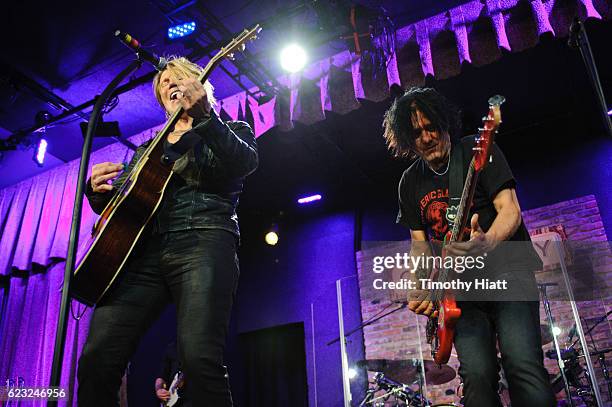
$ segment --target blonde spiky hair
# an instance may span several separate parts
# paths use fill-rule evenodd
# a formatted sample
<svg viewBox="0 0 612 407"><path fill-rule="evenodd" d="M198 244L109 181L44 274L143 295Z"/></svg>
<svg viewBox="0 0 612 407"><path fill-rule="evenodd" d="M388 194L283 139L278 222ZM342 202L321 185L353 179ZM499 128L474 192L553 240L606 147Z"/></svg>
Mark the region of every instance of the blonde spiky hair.
<svg viewBox="0 0 612 407"><path fill-rule="evenodd" d="M204 70L201 66L190 61L186 57L170 56L167 60L167 65L165 69L171 72L171 74L177 79L188 77L193 77L198 78ZM165 109L161 98L160 87L160 78L163 71L156 74L153 80L153 90L156 98L161 107ZM214 87L207 79L204 85L209 102L212 106L216 106L216 100L214 96Z"/></svg>

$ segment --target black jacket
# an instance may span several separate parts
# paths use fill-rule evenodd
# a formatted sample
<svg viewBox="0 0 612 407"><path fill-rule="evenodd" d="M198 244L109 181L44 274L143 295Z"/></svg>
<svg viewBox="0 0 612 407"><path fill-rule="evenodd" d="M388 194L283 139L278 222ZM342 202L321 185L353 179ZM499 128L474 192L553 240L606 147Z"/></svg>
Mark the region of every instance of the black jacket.
<svg viewBox="0 0 612 407"><path fill-rule="evenodd" d="M236 209L245 178L257 168L258 162L257 146L253 132L246 122L224 122L212 111L211 117L205 121L198 124L182 136L181 140L193 140L195 145L182 154L176 152L178 144L172 145L166 142L164 150L169 157L176 158L174 172L153 222L153 233L160 233L199 228L225 229L239 236L238 222ZM91 207L96 213L100 214L112 197L112 193L94 193L89 179L86 195ZM127 176L146 149L148 142L139 146L128 166L113 182L114 190L118 190L125 181Z"/></svg>

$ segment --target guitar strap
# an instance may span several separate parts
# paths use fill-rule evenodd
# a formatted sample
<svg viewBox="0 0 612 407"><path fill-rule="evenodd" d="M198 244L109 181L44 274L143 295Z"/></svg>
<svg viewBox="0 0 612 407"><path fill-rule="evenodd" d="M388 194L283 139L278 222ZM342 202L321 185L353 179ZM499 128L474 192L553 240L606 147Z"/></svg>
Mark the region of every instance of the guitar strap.
<svg viewBox="0 0 612 407"><path fill-rule="evenodd" d="M464 185L464 156L462 147L460 141L452 144L449 173L449 202L446 215L449 226L449 230L453 228L451 222L455 221Z"/></svg>

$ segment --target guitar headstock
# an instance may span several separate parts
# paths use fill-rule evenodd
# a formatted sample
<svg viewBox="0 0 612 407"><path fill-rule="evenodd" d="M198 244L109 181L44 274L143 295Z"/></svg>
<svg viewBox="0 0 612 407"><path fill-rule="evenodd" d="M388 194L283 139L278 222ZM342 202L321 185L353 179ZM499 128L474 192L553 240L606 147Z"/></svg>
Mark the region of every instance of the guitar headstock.
<svg viewBox="0 0 612 407"><path fill-rule="evenodd" d="M236 52L241 52L245 50L247 42L253 41L258 38L257 35L261 31L262 27L258 24L250 29L246 29L229 43L225 46L211 59L210 63L216 64L223 58L227 58L233 60Z"/></svg>
<svg viewBox="0 0 612 407"><path fill-rule="evenodd" d="M489 106L489 111L486 117L483 118L483 127L479 129L479 134L476 140L476 144L474 148L474 163L476 171L482 171L489 161L490 155L490 149L493 143L494 138L501 123L501 110L500 106L505 102L505 98L500 95L495 95L488 100Z"/></svg>

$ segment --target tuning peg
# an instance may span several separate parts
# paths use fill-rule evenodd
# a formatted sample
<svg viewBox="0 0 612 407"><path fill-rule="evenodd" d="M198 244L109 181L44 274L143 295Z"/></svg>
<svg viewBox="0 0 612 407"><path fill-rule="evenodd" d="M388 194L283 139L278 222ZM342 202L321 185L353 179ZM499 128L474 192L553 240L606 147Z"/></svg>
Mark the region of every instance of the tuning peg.
<svg viewBox="0 0 612 407"><path fill-rule="evenodd" d="M489 163L492 163L493 161L493 157L491 154L489 157Z"/></svg>
<svg viewBox="0 0 612 407"><path fill-rule="evenodd" d="M246 50L246 46L244 43L240 45L240 52L244 52L245 48Z"/></svg>
<svg viewBox="0 0 612 407"><path fill-rule="evenodd" d="M236 59L235 58L234 53L230 53L226 55L226 58L232 61Z"/></svg>

